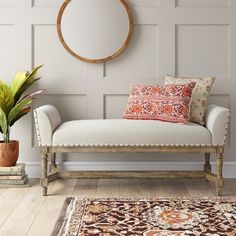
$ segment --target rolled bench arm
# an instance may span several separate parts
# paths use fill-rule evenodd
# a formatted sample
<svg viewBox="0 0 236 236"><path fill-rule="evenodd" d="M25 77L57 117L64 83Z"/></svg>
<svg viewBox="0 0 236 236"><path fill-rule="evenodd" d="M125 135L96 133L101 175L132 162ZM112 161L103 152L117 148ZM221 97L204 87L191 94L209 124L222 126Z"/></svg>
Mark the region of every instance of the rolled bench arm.
<svg viewBox="0 0 236 236"><path fill-rule="evenodd" d="M214 146L224 146L226 139L227 132L229 123L229 118L230 110L226 108L220 106L214 105L209 105L207 109L206 118L206 128L211 132L212 136L212 142Z"/></svg>
<svg viewBox="0 0 236 236"><path fill-rule="evenodd" d="M44 105L34 110L34 116L36 129L39 146L51 146L52 144L52 136L54 131L62 122L61 117L58 111L54 106L50 105Z"/></svg>

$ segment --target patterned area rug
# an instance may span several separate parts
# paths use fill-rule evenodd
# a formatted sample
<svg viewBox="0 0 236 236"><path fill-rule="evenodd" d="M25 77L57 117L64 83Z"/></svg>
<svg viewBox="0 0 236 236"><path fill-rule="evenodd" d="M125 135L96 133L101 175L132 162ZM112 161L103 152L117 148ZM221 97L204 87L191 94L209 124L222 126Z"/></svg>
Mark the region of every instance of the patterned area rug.
<svg viewBox="0 0 236 236"><path fill-rule="evenodd" d="M67 198L65 202L59 218L55 226L52 236L127 236L125 235L134 236L195 236L236 236L236 200L217 199L210 199L206 198L200 199L188 199L182 198L170 199L168 198L152 199L92 199Z"/></svg>

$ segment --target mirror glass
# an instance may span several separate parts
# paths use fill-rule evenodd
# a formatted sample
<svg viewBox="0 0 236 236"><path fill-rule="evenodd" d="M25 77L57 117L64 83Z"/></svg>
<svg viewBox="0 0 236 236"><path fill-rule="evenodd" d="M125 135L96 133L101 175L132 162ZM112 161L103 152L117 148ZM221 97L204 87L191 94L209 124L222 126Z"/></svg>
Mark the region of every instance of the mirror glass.
<svg viewBox="0 0 236 236"><path fill-rule="evenodd" d="M58 14L57 27L58 33L60 40L67 51L78 59L88 62L92 62L96 63L110 60L118 56L127 46L131 37L133 29L133 19L129 8L125 0L65 0Z"/></svg>

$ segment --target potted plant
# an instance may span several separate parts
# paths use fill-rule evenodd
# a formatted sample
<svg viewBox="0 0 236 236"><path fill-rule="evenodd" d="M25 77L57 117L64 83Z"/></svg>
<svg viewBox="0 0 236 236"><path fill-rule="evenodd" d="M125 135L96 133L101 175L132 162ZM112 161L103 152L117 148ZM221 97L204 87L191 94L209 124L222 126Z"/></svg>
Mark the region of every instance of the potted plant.
<svg viewBox="0 0 236 236"><path fill-rule="evenodd" d="M31 93L24 96L23 95L34 83L40 79L40 77L36 77L37 72L42 66L37 67L30 72L18 72L12 82L8 85L4 82L0 80L0 131L3 135L3 139L0 143L0 166L12 166L16 164L18 158L19 152L19 140L10 140L10 130L14 123L18 120L25 115L30 112L31 108L30 108L34 95L39 94L44 90L39 90Z"/></svg>

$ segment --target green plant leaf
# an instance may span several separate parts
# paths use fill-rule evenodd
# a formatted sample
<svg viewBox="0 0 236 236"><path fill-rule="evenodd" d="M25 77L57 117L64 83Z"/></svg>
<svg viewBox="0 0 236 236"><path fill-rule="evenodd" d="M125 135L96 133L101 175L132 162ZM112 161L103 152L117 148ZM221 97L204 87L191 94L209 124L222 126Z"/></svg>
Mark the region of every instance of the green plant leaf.
<svg viewBox="0 0 236 236"><path fill-rule="evenodd" d="M25 83L18 92L15 97L15 103L17 103L20 99L23 93L31 86L37 81L41 78L38 78L34 79L32 81L32 79L26 82Z"/></svg>
<svg viewBox="0 0 236 236"><path fill-rule="evenodd" d="M14 105L14 97L11 90L7 85L1 84L2 85L0 91L0 106L4 113L5 113L6 117L8 117L9 112Z"/></svg>
<svg viewBox="0 0 236 236"><path fill-rule="evenodd" d="M9 124L10 126L14 125L14 123L32 110L31 109L30 107L25 107L27 108L22 108L24 109L20 110L18 114L14 116L14 117Z"/></svg>
<svg viewBox="0 0 236 236"><path fill-rule="evenodd" d="M37 73L39 69L43 67L43 65L41 65L36 67L31 71L33 72L28 72L30 73L26 76L29 78L30 77L34 77Z"/></svg>
<svg viewBox="0 0 236 236"><path fill-rule="evenodd" d="M21 72L17 73L11 84L9 86L4 82L0 80L0 131L3 135L4 141L9 143L10 128L15 122L25 115L30 112L30 105L33 99L33 96L41 93L45 90L39 90L35 92L28 94L22 98L23 93L33 84L40 79L36 77L37 72L43 65L37 67L30 72L26 71L27 72Z"/></svg>
<svg viewBox="0 0 236 236"><path fill-rule="evenodd" d="M8 130L8 124L6 116L3 110L0 108L0 121L1 133L6 134Z"/></svg>
<svg viewBox="0 0 236 236"><path fill-rule="evenodd" d="M41 78L35 78L36 75L38 71L43 65L41 65L39 66L32 70L32 72L25 72L25 77L24 79L15 78L13 82L14 82L12 86L11 86L13 91L14 89L14 97L15 105L18 102L24 92L37 81ZM19 79L19 82L17 82L18 80Z"/></svg>
<svg viewBox="0 0 236 236"><path fill-rule="evenodd" d="M27 79L27 73L25 72L18 72L10 85L10 87L14 97L16 96L20 89L23 85Z"/></svg>
<svg viewBox="0 0 236 236"><path fill-rule="evenodd" d="M21 114L22 110L23 109L27 106L32 102L32 98L26 98L24 99L23 99L12 108L9 113L8 119L8 123L10 124Z"/></svg>

